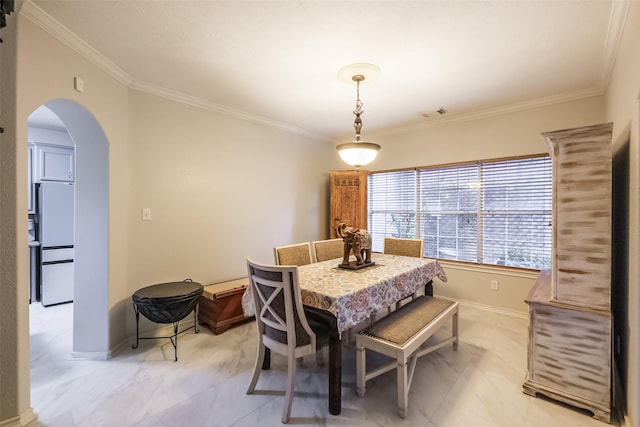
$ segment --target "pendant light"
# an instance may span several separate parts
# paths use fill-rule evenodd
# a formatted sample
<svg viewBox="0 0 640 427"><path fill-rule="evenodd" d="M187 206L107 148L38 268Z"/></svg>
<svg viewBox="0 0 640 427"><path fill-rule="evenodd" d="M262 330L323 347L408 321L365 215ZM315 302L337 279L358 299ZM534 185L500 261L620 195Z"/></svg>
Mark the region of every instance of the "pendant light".
<svg viewBox="0 0 640 427"><path fill-rule="evenodd" d="M365 80L365 74L353 74L351 80L357 83L357 97L355 109L353 112L356 117L354 122L355 134L355 141L341 144L336 147L343 161L357 169L371 162L376 158L377 154L381 147L380 145L374 143L362 141L360 136L362 125L361 114L363 113L362 108L363 104L360 98L360 94L359 90L361 82ZM356 65L366 65L364 64L353 64Z"/></svg>

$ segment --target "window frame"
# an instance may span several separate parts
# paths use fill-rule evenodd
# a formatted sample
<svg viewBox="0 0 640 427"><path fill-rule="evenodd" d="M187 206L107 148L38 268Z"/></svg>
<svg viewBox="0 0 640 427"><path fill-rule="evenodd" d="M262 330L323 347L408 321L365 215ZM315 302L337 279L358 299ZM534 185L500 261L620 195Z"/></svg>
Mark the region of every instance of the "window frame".
<svg viewBox="0 0 640 427"><path fill-rule="evenodd" d="M377 197L375 178L384 174L412 172L415 182L415 201L413 209L402 211L404 215L413 215L413 224L407 224L407 231L413 230L413 234L407 234L399 237L420 238L425 239L425 254L428 250L426 235L421 228L429 212L425 207L428 202L423 202L421 192L428 191L423 186L422 177L429 171L451 169L472 166L477 174L477 199L473 215L477 226L475 237L476 261L462 260L428 255L428 257L447 262L487 267L528 271L538 271L551 267L552 252L551 231L552 207L552 167L549 153L536 154L432 165L369 172L368 183L367 217L369 225L369 231L374 237L374 251L382 252L381 240L386 236L391 236L386 215L399 214L399 210L389 209L380 209L380 200L373 200ZM533 215L539 219L525 222L533 228L528 233L536 233L536 225L546 228L539 233L544 250L540 251L516 252L520 257L528 256L530 266L488 263L485 253L485 242L494 236L487 236L484 222L491 216L490 211L485 208L483 200L488 184L483 183L483 175L487 168L496 168L495 164L503 162L508 175L510 167L517 167L519 161L535 160L545 157L547 169L536 169L534 173L543 177L543 196L533 202L543 204L545 208L493 210L510 217ZM509 245L509 236L504 236L505 250L516 245ZM461 215L463 211L459 209L448 212L439 211L454 215ZM458 244L458 233L453 240ZM385 221L381 229L381 217ZM457 186L456 197L460 193ZM505 263L510 259L507 255ZM437 245L435 250L441 249Z"/></svg>

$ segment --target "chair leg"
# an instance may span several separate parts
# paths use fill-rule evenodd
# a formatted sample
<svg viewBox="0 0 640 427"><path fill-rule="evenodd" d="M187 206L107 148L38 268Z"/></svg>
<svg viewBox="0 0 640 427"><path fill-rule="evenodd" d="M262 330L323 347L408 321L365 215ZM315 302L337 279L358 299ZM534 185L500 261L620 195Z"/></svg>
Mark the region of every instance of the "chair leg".
<svg viewBox="0 0 640 427"><path fill-rule="evenodd" d="M291 353L288 358L288 371L287 386L285 396L285 404L283 410L282 419L282 423L288 423L290 416L291 409L292 405L292 401L294 390L296 367L297 362L295 357Z"/></svg>
<svg viewBox="0 0 640 427"><path fill-rule="evenodd" d="M258 352L255 364L254 369L253 375L249 386L247 390L247 394L252 394L254 391L261 371L264 358L265 354L265 348L262 342L259 342L258 347Z"/></svg>

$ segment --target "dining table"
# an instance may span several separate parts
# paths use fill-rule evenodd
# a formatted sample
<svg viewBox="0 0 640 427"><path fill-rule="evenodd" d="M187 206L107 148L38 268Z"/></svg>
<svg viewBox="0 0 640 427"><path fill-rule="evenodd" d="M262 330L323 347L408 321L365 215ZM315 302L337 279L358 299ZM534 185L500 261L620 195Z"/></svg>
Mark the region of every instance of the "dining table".
<svg viewBox="0 0 640 427"><path fill-rule="evenodd" d="M394 306L399 301L410 296L433 281L436 276L445 283L448 279L438 260L378 253L373 253L371 265L357 269L340 268L341 258L298 266L298 276L302 299L307 317L329 324L331 332L329 338L329 412L335 416L341 413L342 356L342 333L363 322L367 321L378 312Z"/></svg>

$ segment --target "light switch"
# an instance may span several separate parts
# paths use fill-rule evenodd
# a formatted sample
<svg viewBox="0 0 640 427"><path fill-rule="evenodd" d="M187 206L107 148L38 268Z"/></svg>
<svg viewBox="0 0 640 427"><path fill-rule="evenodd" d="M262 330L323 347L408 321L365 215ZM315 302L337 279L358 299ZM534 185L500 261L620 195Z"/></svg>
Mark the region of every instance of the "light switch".
<svg viewBox="0 0 640 427"><path fill-rule="evenodd" d="M147 221L151 220L151 209L149 208L143 208L142 211L142 219L143 221Z"/></svg>

